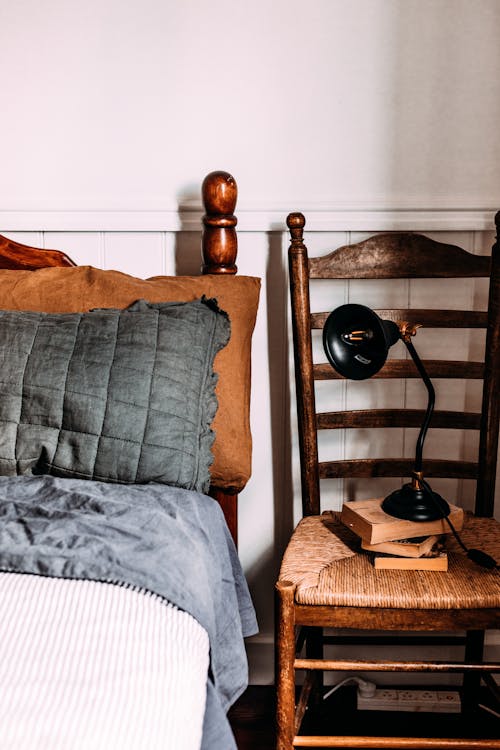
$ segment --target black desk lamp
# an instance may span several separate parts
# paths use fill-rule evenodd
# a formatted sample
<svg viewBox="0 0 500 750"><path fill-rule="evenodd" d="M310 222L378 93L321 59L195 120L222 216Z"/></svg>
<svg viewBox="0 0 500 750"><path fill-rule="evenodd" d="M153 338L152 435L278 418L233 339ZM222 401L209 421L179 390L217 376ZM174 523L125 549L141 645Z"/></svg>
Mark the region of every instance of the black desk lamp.
<svg viewBox="0 0 500 750"><path fill-rule="evenodd" d="M435 391L426 371L411 341L418 327L405 323L398 324L389 320L383 320L370 308L357 304L347 304L334 309L327 318L323 331L323 344L328 360L337 372L348 379L359 380L370 378L382 368L386 360L389 348L401 339L405 344L427 389L428 395L428 405L416 445L415 465L411 483L406 484L386 497L382 504L383 510L392 516L418 522L434 520L448 516L450 512L449 504L430 488L423 478L422 465L423 444L432 415L435 401Z"/></svg>

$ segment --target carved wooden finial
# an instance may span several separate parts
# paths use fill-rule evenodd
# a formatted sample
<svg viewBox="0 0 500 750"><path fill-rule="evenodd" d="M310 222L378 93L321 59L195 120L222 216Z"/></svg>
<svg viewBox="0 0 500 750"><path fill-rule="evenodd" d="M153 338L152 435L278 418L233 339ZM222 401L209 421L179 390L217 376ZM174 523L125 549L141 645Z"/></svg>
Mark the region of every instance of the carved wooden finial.
<svg viewBox="0 0 500 750"><path fill-rule="evenodd" d="M234 214L237 198L237 183L229 173L222 171L215 171L206 176L202 185L202 196L205 213L203 219L204 229L202 239L203 274L235 274L237 270L236 262L237 250L237 240L236 229L237 219Z"/></svg>
<svg viewBox="0 0 500 750"><path fill-rule="evenodd" d="M301 212L296 212L288 215L286 222L291 234L292 244L298 244L303 242L303 232L305 225L306 221L304 216Z"/></svg>

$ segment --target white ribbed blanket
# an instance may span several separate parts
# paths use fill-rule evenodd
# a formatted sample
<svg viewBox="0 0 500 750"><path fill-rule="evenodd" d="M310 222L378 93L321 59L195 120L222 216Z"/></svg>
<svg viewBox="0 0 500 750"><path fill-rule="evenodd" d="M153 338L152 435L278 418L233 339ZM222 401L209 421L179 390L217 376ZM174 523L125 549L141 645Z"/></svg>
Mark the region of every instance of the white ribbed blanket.
<svg viewBox="0 0 500 750"><path fill-rule="evenodd" d="M170 750L192 750L200 748L205 703L209 650L208 635L193 617L156 596L118 586L84 580L68 580L0 572L0 750Z"/></svg>

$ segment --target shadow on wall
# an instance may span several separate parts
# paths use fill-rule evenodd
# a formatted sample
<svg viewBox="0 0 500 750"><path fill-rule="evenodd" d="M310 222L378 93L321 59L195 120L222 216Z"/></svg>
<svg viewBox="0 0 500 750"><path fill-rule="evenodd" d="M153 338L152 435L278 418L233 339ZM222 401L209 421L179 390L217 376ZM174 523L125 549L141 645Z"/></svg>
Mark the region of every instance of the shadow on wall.
<svg viewBox="0 0 500 750"><path fill-rule="evenodd" d="M288 279L286 267L286 255L283 250L283 230L268 232L267 239L268 243L265 286L262 291L266 296L265 302L267 310L267 349L270 414L270 443L272 454L272 494L274 531L273 542L246 572L247 577L258 615L261 634L267 635L273 632L274 584L277 579L281 558L293 528L293 503L289 371L288 360L289 356L287 331Z"/></svg>
<svg viewBox="0 0 500 750"><path fill-rule="evenodd" d="M273 454L273 495L275 499L274 516L275 537L274 538L275 568L273 572L277 575L279 563L293 527L293 496L290 409L290 378L287 328L288 290L288 276L286 266L286 254L282 253L283 237L281 232L270 232L268 236L269 243L268 262L266 272L268 322L268 351L271 413L271 439Z"/></svg>
<svg viewBox="0 0 500 750"><path fill-rule="evenodd" d="M180 231L176 232L174 253L175 261L175 275L200 275L202 262L200 239L200 230L193 231L191 222L186 219L190 212L200 215L202 211L201 198L199 185L188 185L180 191L177 196L180 225Z"/></svg>
<svg viewBox="0 0 500 750"><path fill-rule="evenodd" d="M293 527L293 498L291 468L290 407L287 324L286 317L288 294L286 256L283 251L283 232L281 226L279 231L270 231L267 236L267 254L265 278L261 294L266 295L261 301L267 310L266 326L267 330L267 352L257 352L253 365L268 358L268 370L265 387L269 389L271 450L272 454L272 491L269 503L274 502L274 541L245 571L258 616L260 631L265 634L273 631L273 615L274 583L277 577L281 557ZM199 230L193 230L193 224L200 225L199 217L203 212L199 186L193 187L189 186L177 195L180 226L175 238L175 275L200 275L202 261ZM259 408L258 399L253 399L253 408ZM254 443L259 437L254 434Z"/></svg>

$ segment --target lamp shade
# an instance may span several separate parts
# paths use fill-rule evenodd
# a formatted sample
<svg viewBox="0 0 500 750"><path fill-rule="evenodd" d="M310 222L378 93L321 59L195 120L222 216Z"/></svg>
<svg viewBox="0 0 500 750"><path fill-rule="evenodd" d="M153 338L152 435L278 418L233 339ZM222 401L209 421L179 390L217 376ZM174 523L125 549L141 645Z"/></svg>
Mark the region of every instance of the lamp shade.
<svg viewBox="0 0 500 750"><path fill-rule="evenodd" d="M400 338L399 329L396 323L388 320L383 320L372 310L364 305L356 304L346 304L337 308L330 313L323 328L323 347L330 363L337 372L348 379L359 380L370 378L382 368L386 360L389 348Z"/></svg>

